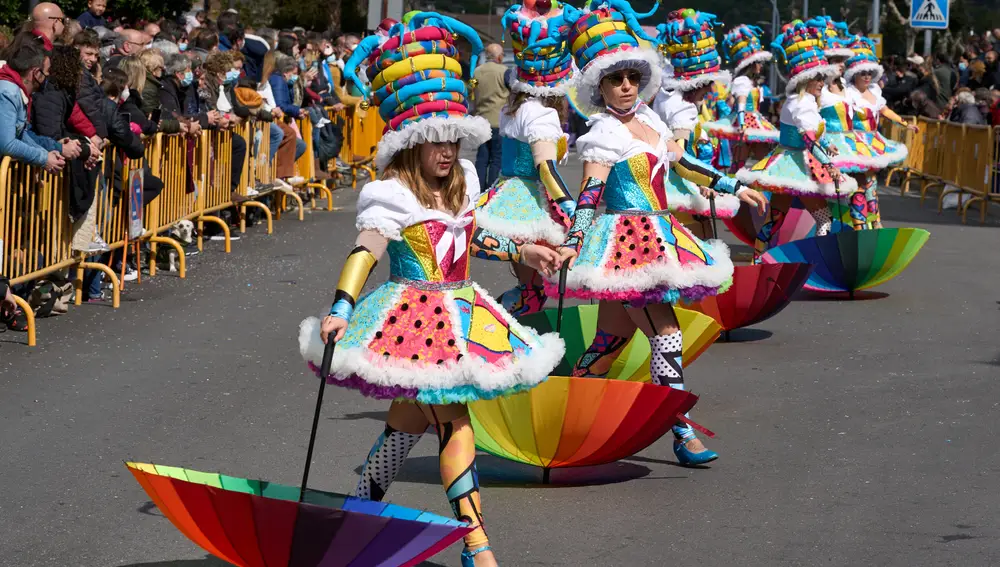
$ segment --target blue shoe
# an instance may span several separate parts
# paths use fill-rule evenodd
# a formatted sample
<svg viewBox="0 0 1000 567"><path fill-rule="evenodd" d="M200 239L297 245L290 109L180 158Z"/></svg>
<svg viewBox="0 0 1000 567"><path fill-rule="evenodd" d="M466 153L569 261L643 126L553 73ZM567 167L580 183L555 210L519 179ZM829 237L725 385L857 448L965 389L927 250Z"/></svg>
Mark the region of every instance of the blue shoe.
<svg viewBox="0 0 1000 567"><path fill-rule="evenodd" d="M474 556L484 551L491 550L491 547L488 545L479 548L473 551L463 550L461 554L461 567L474 567Z"/></svg>
<svg viewBox="0 0 1000 567"><path fill-rule="evenodd" d="M693 437L682 440L675 440L673 446L674 453L680 465L685 466L691 466L702 465L713 461L719 458L719 455L713 451L707 449L698 453L694 453L687 449L685 443L693 438Z"/></svg>

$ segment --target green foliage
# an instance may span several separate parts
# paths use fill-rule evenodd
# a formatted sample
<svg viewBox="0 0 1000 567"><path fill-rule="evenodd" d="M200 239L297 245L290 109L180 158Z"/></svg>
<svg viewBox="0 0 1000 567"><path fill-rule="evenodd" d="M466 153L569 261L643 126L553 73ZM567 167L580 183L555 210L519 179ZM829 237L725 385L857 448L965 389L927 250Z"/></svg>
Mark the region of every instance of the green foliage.
<svg viewBox="0 0 1000 567"><path fill-rule="evenodd" d="M0 0L0 24L15 29L23 23L26 19L26 6L19 0Z"/></svg>

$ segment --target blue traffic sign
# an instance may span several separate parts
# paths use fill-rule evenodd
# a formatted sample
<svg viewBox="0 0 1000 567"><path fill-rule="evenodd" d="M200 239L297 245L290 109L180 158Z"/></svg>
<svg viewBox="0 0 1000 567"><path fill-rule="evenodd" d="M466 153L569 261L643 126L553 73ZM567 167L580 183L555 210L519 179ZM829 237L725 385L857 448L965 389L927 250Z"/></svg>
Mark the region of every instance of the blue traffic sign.
<svg viewBox="0 0 1000 567"><path fill-rule="evenodd" d="M949 0L911 0L910 21L911 27L917 29L947 29L949 18Z"/></svg>

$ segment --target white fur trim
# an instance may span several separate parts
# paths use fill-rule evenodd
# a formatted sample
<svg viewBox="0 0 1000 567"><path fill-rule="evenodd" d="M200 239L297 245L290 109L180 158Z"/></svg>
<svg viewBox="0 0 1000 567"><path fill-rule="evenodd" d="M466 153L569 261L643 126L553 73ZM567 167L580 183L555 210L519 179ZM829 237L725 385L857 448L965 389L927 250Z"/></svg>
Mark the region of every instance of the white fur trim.
<svg viewBox="0 0 1000 567"><path fill-rule="evenodd" d="M703 74L688 78L682 79L674 77L669 77L664 80L664 86L669 89L684 92L692 90L717 82L721 82L727 85L731 82L732 76L730 71L721 71Z"/></svg>
<svg viewBox="0 0 1000 567"><path fill-rule="evenodd" d="M530 354L519 357L514 363L501 366L489 363L476 356L463 356L460 361L439 365L430 366L405 360L384 361L366 348L338 348L335 352L330 373L340 376L358 375L370 384L422 389L443 389L470 385L485 391L503 390L521 385L535 385L544 381L552 370L560 363L565 352L565 344L555 332L539 336L539 341L531 346ZM300 352L305 360L320 366L325 346L320 337L320 318L310 317L300 323L299 344ZM505 311L483 290L474 284L475 290L485 302L500 312ZM520 324L512 320L508 323L523 336L527 333ZM457 321L453 316L452 323L457 325ZM451 311L458 310L453 304Z"/></svg>
<svg viewBox="0 0 1000 567"><path fill-rule="evenodd" d="M635 270L629 270L627 275L609 274L605 268L609 256L614 250L615 246L606 246L605 256L596 266L576 267L569 270L567 277L567 287L574 289L585 289L598 292L603 291L616 292L635 291L642 292L665 286L675 289L683 289L695 286L718 287L732 277L734 270L728 247L722 240L711 240L703 243L705 251L714 259L715 265L711 266L683 267L674 262L659 261Z"/></svg>
<svg viewBox="0 0 1000 567"><path fill-rule="evenodd" d="M839 154L831 158L834 164L840 165L847 167L855 164L867 166L876 169L884 169L894 164L905 160L908 155L908 148L904 145L900 144L901 149L892 154L885 154L873 157L863 156L857 154L843 155Z"/></svg>
<svg viewBox="0 0 1000 567"><path fill-rule="evenodd" d="M824 50L824 54L826 58L837 57L842 57L849 58L854 56L856 54L850 48L842 47L836 48L831 48Z"/></svg>
<svg viewBox="0 0 1000 567"><path fill-rule="evenodd" d="M758 187L762 190L772 190L776 188L786 188L801 193L836 198L838 193L837 188L834 184L819 184L814 181L792 180L788 178L769 175L764 171L756 172L744 167L737 172L736 178L745 185L752 187ZM842 175L839 190L840 197L845 198L857 189L857 181L850 176Z"/></svg>
<svg viewBox="0 0 1000 567"><path fill-rule="evenodd" d="M704 131L710 135L717 133L735 134L737 131L736 127L731 124L727 124L720 121L709 123L703 125ZM752 128L743 130L745 136L753 136L772 139L776 142L779 140L779 130L774 130L756 129Z"/></svg>
<svg viewBox="0 0 1000 567"><path fill-rule="evenodd" d="M574 100L575 106L588 117L604 111L605 107L596 107L591 101L592 96L599 88L600 82L605 70L619 63L627 61L640 61L649 65L650 71L650 78L644 89L639 90L639 98L643 101L651 101L660 87L662 79L662 70L663 62L662 58L656 51L642 48L636 48L600 56L594 59L583 69L574 76L573 85L577 94Z"/></svg>
<svg viewBox="0 0 1000 567"><path fill-rule="evenodd" d="M368 219L358 219L356 222L356 227L359 232L370 230L377 232L384 237L391 240L402 241L401 232L395 223L393 223L374 218Z"/></svg>
<svg viewBox="0 0 1000 567"><path fill-rule="evenodd" d="M565 240L567 231L554 221L548 218L532 222L514 222L497 219L486 215L477 215L476 220L477 226L497 235L530 243L544 241L557 246L562 244Z"/></svg>
<svg viewBox="0 0 1000 567"><path fill-rule="evenodd" d="M877 83L881 78L884 71L881 64L870 61L867 61L862 63L857 63L847 68L844 74L844 80L849 83L852 82L853 77L858 73L864 71L870 71L876 73L872 80L872 84Z"/></svg>
<svg viewBox="0 0 1000 567"><path fill-rule="evenodd" d="M381 170L387 165L398 152L426 142L450 142L467 141L475 148L491 138L491 127L486 119L476 116L464 116L459 118L447 117L432 117L408 124L400 130L387 132L379 141L375 162L376 167Z"/></svg>
<svg viewBox="0 0 1000 567"><path fill-rule="evenodd" d="M572 73L568 78L563 80L554 86L538 86L530 85L521 81L517 78L515 73L512 78L512 82L509 89L515 92L526 93L535 96L542 96L565 95L567 91L567 88L572 79Z"/></svg>
<svg viewBox="0 0 1000 567"><path fill-rule="evenodd" d="M733 74L738 75L743 69L752 64L760 62L761 63L769 61L773 59L773 54L767 51L760 51L751 55L740 62L733 71Z"/></svg>
<svg viewBox="0 0 1000 567"><path fill-rule="evenodd" d="M684 193L680 195L671 195L668 205L669 209L674 210L675 209L694 212L695 214L708 215L711 213L711 205L709 200L700 194ZM715 203L716 213L719 218L733 218L737 213L740 206L740 201L736 196L727 194L719 194L715 199Z"/></svg>
<svg viewBox="0 0 1000 567"><path fill-rule="evenodd" d="M800 83L816 78L825 78L823 79L833 78L839 75L840 71L838 66L827 64L823 64L803 71L788 80L785 91L789 95L795 93Z"/></svg>

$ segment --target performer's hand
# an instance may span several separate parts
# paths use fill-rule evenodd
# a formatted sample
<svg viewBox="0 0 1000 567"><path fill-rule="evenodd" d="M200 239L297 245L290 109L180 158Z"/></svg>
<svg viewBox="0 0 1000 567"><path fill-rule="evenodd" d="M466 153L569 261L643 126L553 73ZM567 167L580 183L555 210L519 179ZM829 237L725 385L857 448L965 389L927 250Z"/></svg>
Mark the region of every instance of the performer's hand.
<svg viewBox="0 0 1000 567"><path fill-rule="evenodd" d="M328 341L332 333L334 342L338 342L343 338L349 322L341 318L327 315L322 321L321 326L321 339L325 345Z"/></svg>
<svg viewBox="0 0 1000 567"><path fill-rule="evenodd" d="M839 155L839 151L836 147L831 145L826 151L829 156L833 157Z"/></svg>
<svg viewBox="0 0 1000 567"><path fill-rule="evenodd" d="M575 263L575 261L578 256L578 252L573 248L567 246L563 246L558 249L559 256L560 254L559 264L560 268L566 261L569 261L569 267L572 268Z"/></svg>
<svg viewBox="0 0 1000 567"><path fill-rule="evenodd" d="M909 124L911 125L907 125L907 129L912 132L917 133L915 132L919 132L919 127L915 124Z"/></svg>
<svg viewBox="0 0 1000 567"><path fill-rule="evenodd" d="M551 277L559 268L561 264L559 253L552 249L547 247L533 244L524 245L521 251L522 261L524 264L535 269L546 276Z"/></svg>
<svg viewBox="0 0 1000 567"><path fill-rule="evenodd" d="M739 200L751 206L756 206L759 215L763 216L766 212L768 204L767 199L757 191L752 189L748 189L739 193Z"/></svg>
<svg viewBox="0 0 1000 567"><path fill-rule="evenodd" d="M700 193L703 197L710 200L718 196L718 193L712 189L705 187L699 187Z"/></svg>

